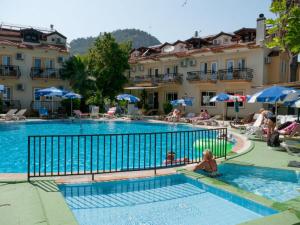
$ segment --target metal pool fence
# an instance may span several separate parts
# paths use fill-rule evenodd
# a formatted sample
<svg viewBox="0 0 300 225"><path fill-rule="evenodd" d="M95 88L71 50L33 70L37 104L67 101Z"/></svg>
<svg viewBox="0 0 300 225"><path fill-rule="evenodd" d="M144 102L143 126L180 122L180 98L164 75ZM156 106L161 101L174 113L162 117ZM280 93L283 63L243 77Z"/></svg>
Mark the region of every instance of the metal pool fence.
<svg viewBox="0 0 300 225"><path fill-rule="evenodd" d="M227 128L217 128L215 129L167 132L147 133L107 134L77 135L42 135L28 136L28 180L33 177L65 176L76 175L92 175L93 180L95 174L109 173L129 171L152 170L178 166L194 163L201 161L203 150L210 149L217 158L222 157L226 157L227 145Z"/></svg>

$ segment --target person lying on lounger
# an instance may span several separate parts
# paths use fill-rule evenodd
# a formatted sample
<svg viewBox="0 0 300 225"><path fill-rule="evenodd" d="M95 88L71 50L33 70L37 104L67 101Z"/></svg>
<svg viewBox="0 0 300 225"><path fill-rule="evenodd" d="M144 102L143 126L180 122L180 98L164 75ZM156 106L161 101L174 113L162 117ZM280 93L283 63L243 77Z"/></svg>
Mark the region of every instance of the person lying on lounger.
<svg viewBox="0 0 300 225"><path fill-rule="evenodd" d="M209 150L205 150L204 153L204 157L202 161L194 168L194 171L199 169L203 170L208 173L209 173L209 176L218 176L218 169L216 161L213 156L212 152Z"/></svg>

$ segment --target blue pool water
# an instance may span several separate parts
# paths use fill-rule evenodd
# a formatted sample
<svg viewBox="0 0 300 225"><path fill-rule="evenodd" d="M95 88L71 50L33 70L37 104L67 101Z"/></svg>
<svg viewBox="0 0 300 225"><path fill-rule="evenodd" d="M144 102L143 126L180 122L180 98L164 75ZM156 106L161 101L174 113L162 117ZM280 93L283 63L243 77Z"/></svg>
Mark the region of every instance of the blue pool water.
<svg viewBox="0 0 300 225"><path fill-rule="evenodd" d="M232 225L278 213L274 210L213 187L206 185L183 175L171 175L152 178L87 184L71 185L60 185L59 187L80 225L134 225L138 224L157 225L181 225L185 224L192 225Z"/></svg>
<svg viewBox="0 0 300 225"><path fill-rule="evenodd" d="M73 122L69 121L50 121L48 122L38 122L16 123L6 123L0 124L0 173L23 173L27 172L27 135L34 135L79 134L104 134L137 133L146 133L159 132L176 131L190 130L194 129L190 126L174 124L168 124L134 121L126 122L112 121L108 122L100 121L77 121ZM110 167L118 167L112 161L110 165L106 165L106 169ZM57 163L57 154L54 148L54 163ZM80 140L81 149L84 149L83 140ZM78 167L75 163L78 159L74 159L73 167ZM89 147L89 138L85 144ZM83 150L80 154L81 160L83 157ZM61 158L65 154L61 151ZM106 157L108 157L110 153L106 152ZM130 157L137 157L130 153ZM87 159L89 158L89 153L86 153ZM46 146L49 151L51 146ZM54 140L54 146L57 146L55 142L57 140ZM64 162L61 162L60 166L63 166ZM125 146L127 144L125 139L124 144ZM63 152L63 146L60 147ZM121 154L119 152L119 160ZM49 169L47 164L47 166L47 172ZM122 142L119 139L119 144ZM67 150L69 152L69 145ZM74 146L76 140L74 140ZM168 143L170 146L171 142Z"/></svg>
<svg viewBox="0 0 300 225"><path fill-rule="evenodd" d="M282 202L289 200L296 197L300 196L300 173L296 171L282 170L278 169L266 168L250 166L244 166L232 164L223 164L219 166L219 170L222 175L218 179L232 185L253 193L270 199L275 201Z"/></svg>

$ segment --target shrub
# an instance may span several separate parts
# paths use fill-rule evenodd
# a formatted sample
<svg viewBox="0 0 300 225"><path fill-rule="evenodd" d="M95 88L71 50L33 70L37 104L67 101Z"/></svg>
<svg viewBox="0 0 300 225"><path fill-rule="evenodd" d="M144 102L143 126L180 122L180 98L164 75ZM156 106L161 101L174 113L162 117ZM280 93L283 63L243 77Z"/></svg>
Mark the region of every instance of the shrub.
<svg viewBox="0 0 300 225"><path fill-rule="evenodd" d="M70 115L71 109L71 100L69 99L63 99L61 103L62 107L64 108L68 115ZM80 99L73 99L72 102L72 110L79 109L80 109Z"/></svg>
<svg viewBox="0 0 300 225"><path fill-rule="evenodd" d="M173 107L171 103L169 102L165 102L163 105L163 109L165 114L168 114L172 111Z"/></svg>

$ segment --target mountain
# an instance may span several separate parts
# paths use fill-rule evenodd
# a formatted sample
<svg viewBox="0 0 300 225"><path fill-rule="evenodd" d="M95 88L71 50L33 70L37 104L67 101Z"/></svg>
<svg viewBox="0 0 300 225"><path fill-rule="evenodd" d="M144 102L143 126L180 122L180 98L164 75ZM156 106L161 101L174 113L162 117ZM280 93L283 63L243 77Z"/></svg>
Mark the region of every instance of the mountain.
<svg viewBox="0 0 300 225"><path fill-rule="evenodd" d="M118 29L120 30L113 31L112 34L118 43L130 41L132 42L132 46L133 48L137 48L142 46L146 46L146 47L160 44L160 41L155 37L144 31L143 31L136 29ZM95 41L96 37L88 37L86 38L79 38L75 39L70 42L70 53L73 54L83 54L87 53L88 49L92 47L94 41Z"/></svg>

